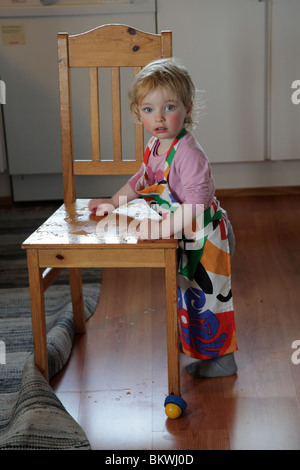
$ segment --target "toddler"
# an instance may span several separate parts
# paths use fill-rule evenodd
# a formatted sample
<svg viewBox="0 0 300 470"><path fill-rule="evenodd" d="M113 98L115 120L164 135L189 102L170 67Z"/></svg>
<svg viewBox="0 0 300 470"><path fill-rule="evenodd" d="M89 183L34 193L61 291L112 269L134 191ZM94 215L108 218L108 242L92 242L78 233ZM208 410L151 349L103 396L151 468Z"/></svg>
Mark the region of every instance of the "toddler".
<svg viewBox="0 0 300 470"><path fill-rule="evenodd" d="M145 66L135 78L129 90L130 108L137 122L141 123L152 136L148 143L140 170L110 199L95 199L90 201L89 209L101 217L119 206L119 197L126 197L128 202L138 197L143 198L162 215L162 220L156 221L145 219L140 223L138 236L141 240L160 238L168 238L173 235L180 239L178 254L178 300L179 326L182 349L187 355L198 360L191 363L186 369L193 377L216 377L234 375L237 371L234 354L237 349L233 306L231 290L231 268L230 259L234 246L234 235L226 213L221 207L214 194L215 187L209 162L201 146L189 131L196 123L195 88L188 71L174 58L157 60Z"/></svg>

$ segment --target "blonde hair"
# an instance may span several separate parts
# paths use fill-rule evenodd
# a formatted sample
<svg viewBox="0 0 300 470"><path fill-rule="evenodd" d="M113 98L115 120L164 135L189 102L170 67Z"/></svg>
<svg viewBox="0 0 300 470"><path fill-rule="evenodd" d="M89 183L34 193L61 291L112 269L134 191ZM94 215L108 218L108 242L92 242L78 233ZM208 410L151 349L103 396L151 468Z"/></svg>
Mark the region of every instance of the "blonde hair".
<svg viewBox="0 0 300 470"><path fill-rule="evenodd" d="M184 127L188 128L193 127L197 124L197 117L196 90L192 80L187 70L177 59L171 58L165 59L158 59L146 65L136 76L128 91L130 109L136 122L140 122L139 107L146 95L152 92L158 88L167 88L173 93L176 98L180 99L187 109L192 101L192 114L184 120Z"/></svg>

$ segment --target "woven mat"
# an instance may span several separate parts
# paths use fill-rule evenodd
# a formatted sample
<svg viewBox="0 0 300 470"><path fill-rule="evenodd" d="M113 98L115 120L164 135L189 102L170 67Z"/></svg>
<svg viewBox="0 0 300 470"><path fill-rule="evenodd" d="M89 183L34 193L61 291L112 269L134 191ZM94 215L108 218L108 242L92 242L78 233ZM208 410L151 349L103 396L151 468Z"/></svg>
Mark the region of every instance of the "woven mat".
<svg viewBox="0 0 300 470"><path fill-rule="evenodd" d="M60 201L55 203L17 204L15 207L9 210L0 209L0 289L5 288L26 287L29 285L27 264L26 250L21 248L22 243L43 223L47 220L47 218L61 205ZM84 284L89 284L101 282L102 269L98 268L82 268L82 278ZM68 269L64 269L55 282L57 284L69 285Z"/></svg>
<svg viewBox="0 0 300 470"><path fill-rule="evenodd" d="M78 450L90 449L90 445L82 429L67 412L46 381L34 365L29 292L29 288L16 288L14 289L0 289L0 449L39 450ZM68 287L53 285L46 291L45 298L50 378L54 376L64 365L70 356L74 334L74 327L71 301ZM99 298L100 286L92 284L84 287L84 292L86 319L90 318L94 312Z"/></svg>

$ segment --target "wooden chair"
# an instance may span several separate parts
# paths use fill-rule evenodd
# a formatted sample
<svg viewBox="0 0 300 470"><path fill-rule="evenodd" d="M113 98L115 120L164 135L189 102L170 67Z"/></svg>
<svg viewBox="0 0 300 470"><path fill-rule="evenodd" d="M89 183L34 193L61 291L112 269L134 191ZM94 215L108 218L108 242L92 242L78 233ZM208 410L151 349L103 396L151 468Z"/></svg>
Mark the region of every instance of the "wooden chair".
<svg viewBox="0 0 300 470"><path fill-rule="evenodd" d="M178 331L177 308L177 264L176 260L178 243L175 239L127 243L122 240L101 239L95 232L100 219L89 212L87 199L76 199L75 186L75 175L133 175L140 167L144 150L143 128L140 124L135 124L135 159L129 160L122 160L121 132L120 83L120 67L132 67L134 75L150 61L160 57L170 57L172 53L172 39L170 31L164 31L159 35L146 33L124 25L113 24L101 26L85 33L76 35L58 33L58 54L63 172L63 184L64 204L35 232L22 245L27 251L32 317L35 363L44 376L49 380L45 315L44 292L64 267L69 269L70 286L76 332L85 333L85 322L82 289L81 267L163 267L165 272L166 308L168 355L168 380L169 394L180 396ZM90 111L91 123L91 160L74 160L71 109L70 68L89 68ZM111 67L111 77L113 129L113 161L108 161L100 158L99 113L98 70L102 67Z"/></svg>

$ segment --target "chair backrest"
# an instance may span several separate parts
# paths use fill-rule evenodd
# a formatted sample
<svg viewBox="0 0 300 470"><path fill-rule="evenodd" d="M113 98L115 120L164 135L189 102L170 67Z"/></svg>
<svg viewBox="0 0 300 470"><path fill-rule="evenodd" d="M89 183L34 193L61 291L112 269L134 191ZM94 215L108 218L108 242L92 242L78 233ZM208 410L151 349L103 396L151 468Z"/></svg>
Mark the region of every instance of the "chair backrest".
<svg viewBox="0 0 300 470"><path fill-rule="evenodd" d="M100 26L83 34L73 35L66 33L58 33L58 57L62 150L64 202L73 202L76 196L75 185L75 175L93 175L134 174L140 167L143 156L144 146L144 140L143 125L135 124L134 134L135 144L135 155L126 160L122 158L121 101L120 67L133 67L133 77L149 62L158 58L166 58L172 56L172 33L168 31L163 31L159 34L146 33L126 25L112 24ZM74 158L73 133L72 128L70 72L71 68L89 68L89 74L91 155L90 160ZM111 68L111 85L113 156L100 156L99 92L98 75L98 68Z"/></svg>

